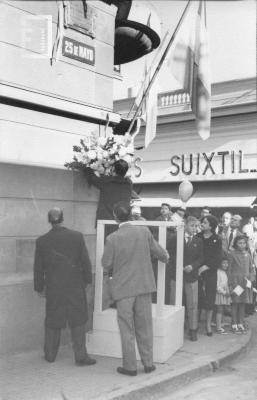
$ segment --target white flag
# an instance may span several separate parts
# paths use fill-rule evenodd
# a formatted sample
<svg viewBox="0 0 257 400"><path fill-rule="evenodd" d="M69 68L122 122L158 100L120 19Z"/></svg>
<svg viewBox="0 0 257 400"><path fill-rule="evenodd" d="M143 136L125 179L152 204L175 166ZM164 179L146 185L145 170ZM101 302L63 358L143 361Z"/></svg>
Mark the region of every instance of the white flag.
<svg viewBox="0 0 257 400"><path fill-rule="evenodd" d="M210 134L211 85L210 80L209 55L208 36L205 21L205 11L203 1L191 1L189 8L179 28L167 57L168 64L174 76L190 96L192 111L196 118L196 124L198 133L203 140L207 139Z"/></svg>
<svg viewBox="0 0 257 400"><path fill-rule="evenodd" d="M157 80L155 80L146 96L145 92L149 84L151 77L148 73L148 66L149 62L146 56L144 76L144 84L141 93L138 94L136 101L137 107L143 97L145 98L141 107L141 113L140 117L145 121L145 148L149 147L148 146L156 136L157 117L158 103L158 84Z"/></svg>

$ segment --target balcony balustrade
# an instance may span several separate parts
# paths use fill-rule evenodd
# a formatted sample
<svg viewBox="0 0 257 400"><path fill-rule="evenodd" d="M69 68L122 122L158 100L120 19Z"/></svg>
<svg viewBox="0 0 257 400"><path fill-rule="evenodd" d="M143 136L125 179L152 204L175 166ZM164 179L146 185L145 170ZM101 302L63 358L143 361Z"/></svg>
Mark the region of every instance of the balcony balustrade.
<svg viewBox="0 0 257 400"><path fill-rule="evenodd" d="M159 94L158 99L158 107L161 108L179 105L189 104L190 102L190 98L188 93L181 91L174 91L170 92L167 92Z"/></svg>

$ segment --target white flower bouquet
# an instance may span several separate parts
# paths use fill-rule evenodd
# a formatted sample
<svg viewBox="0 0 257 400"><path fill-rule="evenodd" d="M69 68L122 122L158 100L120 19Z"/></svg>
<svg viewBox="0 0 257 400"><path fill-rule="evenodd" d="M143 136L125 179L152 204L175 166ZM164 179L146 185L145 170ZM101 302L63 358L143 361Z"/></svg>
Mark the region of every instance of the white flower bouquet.
<svg viewBox="0 0 257 400"><path fill-rule="evenodd" d="M90 144L85 144L84 140L80 139L80 146L73 146L74 155L72 161L65 163L65 166L70 169L77 170L82 170L89 166L98 176L103 175L112 175L113 171L113 165L117 160L121 159L125 160L130 167L134 157L134 148L132 136L126 133L124 136L111 134L107 137L90 137Z"/></svg>

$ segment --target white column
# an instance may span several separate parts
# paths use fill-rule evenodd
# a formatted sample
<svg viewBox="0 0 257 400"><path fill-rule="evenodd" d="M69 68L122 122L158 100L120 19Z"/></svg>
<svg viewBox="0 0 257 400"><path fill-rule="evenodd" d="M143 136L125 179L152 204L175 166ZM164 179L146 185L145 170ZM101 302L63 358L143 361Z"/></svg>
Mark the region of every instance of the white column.
<svg viewBox="0 0 257 400"><path fill-rule="evenodd" d="M177 252L176 261L176 292L175 305L181 307L182 305L183 284L183 256L184 236L184 225L181 225L177 226L177 249L176 254Z"/></svg>
<svg viewBox="0 0 257 400"><path fill-rule="evenodd" d="M157 290L157 317L161 317L163 313L165 297L165 274L166 264L163 263L159 261L158 264L158 269ZM166 226L163 225L159 227L159 244L164 248L166 248Z"/></svg>

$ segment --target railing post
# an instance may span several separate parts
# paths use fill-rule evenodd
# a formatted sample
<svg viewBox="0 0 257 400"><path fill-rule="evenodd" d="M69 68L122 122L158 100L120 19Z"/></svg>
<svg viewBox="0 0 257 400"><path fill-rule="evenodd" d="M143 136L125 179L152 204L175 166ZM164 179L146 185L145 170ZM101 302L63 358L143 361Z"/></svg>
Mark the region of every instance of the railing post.
<svg viewBox="0 0 257 400"><path fill-rule="evenodd" d="M104 229L105 225L104 224L101 220L97 222L97 227L96 248L96 261L95 282L95 288L94 311L102 312L102 304L103 282L103 270L101 262L102 254L103 256L104 246Z"/></svg>
<svg viewBox="0 0 257 400"><path fill-rule="evenodd" d="M183 284L183 257L184 237L184 225L178 225L177 228L177 240L176 261L176 290L175 305L181 307L182 305Z"/></svg>
<svg viewBox="0 0 257 400"><path fill-rule="evenodd" d="M157 290L157 306L156 311L157 309L157 316L160 317L162 316L163 312L165 297L165 273L166 265L163 263L159 261L158 264L158 269ZM162 225L160 226L159 227L159 244L164 248L166 248L166 226Z"/></svg>

